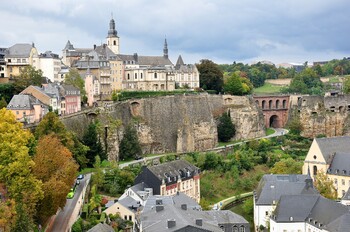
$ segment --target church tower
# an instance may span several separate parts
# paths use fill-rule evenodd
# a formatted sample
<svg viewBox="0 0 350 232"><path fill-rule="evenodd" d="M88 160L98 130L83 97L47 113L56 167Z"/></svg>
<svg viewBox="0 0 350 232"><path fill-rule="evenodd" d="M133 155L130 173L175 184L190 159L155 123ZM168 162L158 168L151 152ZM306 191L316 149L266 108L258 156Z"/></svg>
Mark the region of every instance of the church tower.
<svg viewBox="0 0 350 232"><path fill-rule="evenodd" d="M163 54L164 58L168 59L168 52L167 41L165 37L164 47L163 50Z"/></svg>
<svg viewBox="0 0 350 232"><path fill-rule="evenodd" d="M115 22L113 18L110 20L108 33L107 40L107 44L108 48L110 48L115 54L119 54L119 37L117 35L117 30L115 28Z"/></svg>

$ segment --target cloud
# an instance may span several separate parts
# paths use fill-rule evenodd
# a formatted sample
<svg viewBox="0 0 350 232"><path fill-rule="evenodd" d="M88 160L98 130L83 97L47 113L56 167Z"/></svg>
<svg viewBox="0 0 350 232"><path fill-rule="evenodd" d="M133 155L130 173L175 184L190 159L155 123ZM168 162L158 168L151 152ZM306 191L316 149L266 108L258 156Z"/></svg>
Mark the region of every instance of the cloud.
<svg viewBox="0 0 350 232"><path fill-rule="evenodd" d="M301 62L310 59L325 58L323 59L341 58L350 54L350 39L348 10L350 5L349 0L308 0L285 0L281 1L271 0L247 0L243 1L235 0L171 0L165 1L155 0L151 1L141 0L74 0L37 1L15 0L3 2L0 11L0 20L5 23L0 33L1 39L0 46L9 46L21 42L35 42L40 51L51 50L60 53L68 38L77 47L88 47L105 42L111 13L115 19L123 53L137 53L147 55L161 55L165 36L168 40L170 55L176 59L179 54L183 55L185 61L194 63L206 58L219 62L247 61L261 59L272 59L276 62L290 61Z"/></svg>

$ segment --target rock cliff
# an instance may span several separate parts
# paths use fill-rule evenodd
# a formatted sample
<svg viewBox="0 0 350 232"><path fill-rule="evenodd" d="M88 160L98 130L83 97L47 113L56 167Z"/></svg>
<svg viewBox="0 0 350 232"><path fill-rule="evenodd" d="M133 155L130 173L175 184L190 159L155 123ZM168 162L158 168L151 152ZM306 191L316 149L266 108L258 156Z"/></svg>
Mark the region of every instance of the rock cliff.
<svg viewBox="0 0 350 232"><path fill-rule="evenodd" d="M75 131L78 135L82 135L89 122L93 120L98 119L105 128L103 141L107 148L110 161L118 158L119 151L118 146L122 138L124 126L131 122L134 122L144 154L155 153L203 151L217 146L217 133L216 118L225 111L229 110L231 118L236 127L236 139L246 139L263 136L265 132L263 124L263 116L251 98L226 95L214 95L202 94L200 95L191 95L171 96L132 100L112 104L103 108L99 108L62 118L62 120L68 129Z"/></svg>

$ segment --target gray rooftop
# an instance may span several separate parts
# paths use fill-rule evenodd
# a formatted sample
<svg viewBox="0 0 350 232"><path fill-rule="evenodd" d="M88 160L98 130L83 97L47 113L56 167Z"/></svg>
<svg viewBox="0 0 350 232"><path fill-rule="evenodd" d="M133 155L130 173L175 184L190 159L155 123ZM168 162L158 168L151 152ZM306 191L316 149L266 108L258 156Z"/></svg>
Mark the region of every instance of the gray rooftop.
<svg viewBox="0 0 350 232"><path fill-rule="evenodd" d="M135 213L137 212L137 209L141 207L141 206L140 202L139 202L135 200L129 196L126 197L118 201L120 204L127 208Z"/></svg>
<svg viewBox="0 0 350 232"><path fill-rule="evenodd" d="M161 180L162 180L168 176L171 177L177 177L181 176L181 177L185 176L187 171L194 175L199 174L200 170L195 166L184 160L176 160L174 161L168 162L161 164L153 166L148 167L149 170L156 176Z"/></svg>
<svg viewBox="0 0 350 232"><path fill-rule="evenodd" d="M318 145L321 151L322 155L328 164L330 161L330 157L336 152L341 152L346 153L350 151L350 136L341 136L341 137L321 138L315 138L314 140Z"/></svg>
<svg viewBox="0 0 350 232"><path fill-rule="evenodd" d="M347 192L346 192L342 198L342 200L350 200L350 186Z"/></svg>
<svg viewBox="0 0 350 232"><path fill-rule="evenodd" d="M307 175L292 174L286 175L282 175L276 174L278 175L264 175L261 180L256 190L256 205L271 205L275 202L276 204L282 195L305 194L314 194L318 192L312 187L308 187L306 180L311 180L309 176Z"/></svg>
<svg viewBox="0 0 350 232"><path fill-rule="evenodd" d="M26 58L30 56L31 48L32 50L33 46L32 44L16 44L12 46L8 49L6 56L5 54L6 59L7 58L15 57L15 58L19 57L20 58Z"/></svg>
<svg viewBox="0 0 350 232"><path fill-rule="evenodd" d="M96 225L86 232L114 232L114 231L113 227L109 226L108 224L100 223Z"/></svg>
<svg viewBox="0 0 350 232"><path fill-rule="evenodd" d="M244 218L230 211L202 211L199 205L194 201L182 193L180 193L174 196L151 196L147 201L144 209L141 214L140 218L142 225L142 229L149 232L156 231L217 231L223 232L219 225L230 225L245 226L247 232L249 231L249 224ZM174 226L169 228L168 220L174 221Z"/></svg>
<svg viewBox="0 0 350 232"><path fill-rule="evenodd" d="M20 95L14 95L11 100L7 106L7 109L17 110L15 109L22 110L29 110L33 109L33 105L36 104L44 104L32 96L31 95L23 94Z"/></svg>
<svg viewBox="0 0 350 232"><path fill-rule="evenodd" d="M277 222L305 222L322 229L327 228L327 231L349 231L349 227L347 227L347 230L329 230L331 227L336 228L345 226L349 225L350 221L345 221L349 219L349 212L347 207L343 205L332 200L327 199L320 195L287 195L281 196L280 200L271 218Z"/></svg>
<svg viewBox="0 0 350 232"><path fill-rule="evenodd" d="M334 155L328 170L327 169L327 173L336 175L349 176L350 174L350 151L346 152L348 153L338 152L337 151Z"/></svg>
<svg viewBox="0 0 350 232"><path fill-rule="evenodd" d="M345 214L338 218L332 222L328 224L327 228L329 231L340 232L350 232L350 214L349 212Z"/></svg>

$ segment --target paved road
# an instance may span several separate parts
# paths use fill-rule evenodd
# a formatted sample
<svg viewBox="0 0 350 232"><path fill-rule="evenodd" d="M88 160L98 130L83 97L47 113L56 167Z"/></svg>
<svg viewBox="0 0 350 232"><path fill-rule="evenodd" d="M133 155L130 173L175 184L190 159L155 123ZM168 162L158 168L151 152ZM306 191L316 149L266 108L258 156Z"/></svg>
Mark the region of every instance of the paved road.
<svg viewBox="0 0 350 232"><path fill-rule="evenodd" d="M52 225L50 228L48 228L47 232L64 232L69 231L71 225L70 224L71 219L73 215L73 212L77 210L76 208L82 204L80 203L84 200L82 199L81 198L81 194L83 190L87 185L89 181L90 178L90 174L89 174L85 176L85 177L78 186L75 193L74 198L70 199L67 199L65 207L60 211L58 212Z"/></svg>

